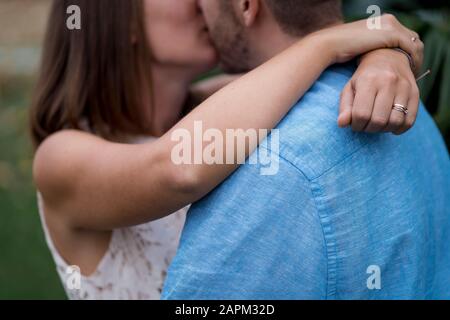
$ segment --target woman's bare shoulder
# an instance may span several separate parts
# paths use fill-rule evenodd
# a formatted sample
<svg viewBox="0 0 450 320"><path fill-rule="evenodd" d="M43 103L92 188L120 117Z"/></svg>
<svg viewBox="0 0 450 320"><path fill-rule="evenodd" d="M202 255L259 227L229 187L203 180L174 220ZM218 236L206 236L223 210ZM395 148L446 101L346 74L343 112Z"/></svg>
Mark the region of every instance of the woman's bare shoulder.
<svg viewBox="0 0 450 320"><path fill-rule="evenodd" d="M95 157L95 154L102 149L102 145L106 145L107 141L100 138L92 134L81 131L73 130L63 130L50 136L40 145L36 151L33 163L33 176L35 184L45 199L54 197L64 192L68 191L69 186L75 183L77 176L83 175L83 164L88 162L90 157Z"/></svg>

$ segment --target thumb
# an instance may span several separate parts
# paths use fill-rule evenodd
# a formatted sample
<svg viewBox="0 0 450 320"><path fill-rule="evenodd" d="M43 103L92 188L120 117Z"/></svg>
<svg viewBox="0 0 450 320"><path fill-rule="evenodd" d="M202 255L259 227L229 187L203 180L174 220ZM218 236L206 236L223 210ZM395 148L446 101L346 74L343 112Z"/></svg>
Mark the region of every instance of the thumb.
<svg viewBox="0 0 450 320"><path fill-rule="evenodd" d="M345 86L341 95L339 111L338 123L339 127L344 128L350 125L351 125L352 113L353 104L354 100L354 92L353 87L351 82L352 81L348 82L346 86Z"/></svg>

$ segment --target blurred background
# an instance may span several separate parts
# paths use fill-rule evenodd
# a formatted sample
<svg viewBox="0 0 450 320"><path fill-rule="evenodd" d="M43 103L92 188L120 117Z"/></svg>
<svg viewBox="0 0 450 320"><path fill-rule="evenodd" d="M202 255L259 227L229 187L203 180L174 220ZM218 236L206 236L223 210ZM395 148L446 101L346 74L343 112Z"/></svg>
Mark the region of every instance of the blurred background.
<svg viewBox="0 0 450 320"><path fill-rule="evenodd" d="M46 22L46 18L51 0L0 0L0 240L0 299L65 299L65 295L58 279L52 259L46 247L37 211L35 191L31 179L32 151L27 131L27 112L39 61L41 45ZM366 11L369 5L378 4L383 12L395 13L400 20L409 27L419 32L426 45L426 57L424 70L431 69L433 74L420 82L422 98L433 115L447 141L450 146L450 9L448 0L439 1L407 0L344 0L345 13L348 21L368 17Z"/></svg>

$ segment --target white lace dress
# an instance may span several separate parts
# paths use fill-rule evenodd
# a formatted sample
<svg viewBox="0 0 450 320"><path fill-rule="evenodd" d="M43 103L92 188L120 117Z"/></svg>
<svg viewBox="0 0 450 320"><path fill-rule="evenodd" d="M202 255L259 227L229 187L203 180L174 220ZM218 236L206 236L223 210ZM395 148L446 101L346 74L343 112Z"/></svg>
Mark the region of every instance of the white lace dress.
<svg viewBox="0 0 450 320"><path fill-rule="evenodd" d="M53 243L47 228L41 198L38 193L39 211L48 246L56 264L56 268L69 299L98 300L129 300L159 300L167 269L177 249L181 232L184 225L187 208L179 211L165 218L141 225L113 230L109 247L94 273L88 277L80 275L80 288L71 288L70 284L72 275L72 271L56 249Z"/></svg>
<svg viewBox="0 0 450 320"><path fill-rule="evenodd" d="M188 207L162 219L137 226L113 230L108 249L94 273L88 277L80 275L80 286L72 286L74 273L55 248L47 227L41 196L38 192L38 204L40 216L48 246L56 264L56 268L69 299L98 300L126 300L130 299L137 300L159 300L167 269L176 252Z"/></svg>

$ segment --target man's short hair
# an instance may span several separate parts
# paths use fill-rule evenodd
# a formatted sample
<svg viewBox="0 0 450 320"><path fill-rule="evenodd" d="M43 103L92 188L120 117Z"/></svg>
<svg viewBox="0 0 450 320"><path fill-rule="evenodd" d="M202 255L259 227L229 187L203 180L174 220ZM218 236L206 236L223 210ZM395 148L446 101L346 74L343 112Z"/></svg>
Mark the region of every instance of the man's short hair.
<svg viewBox="0 0 450 320"><path fill-rule="evenodd" d="M286 33L296 36L302 36L329 26L343 20L342 7L341 0L264 0L268 6L277 21Z"/></svg>

